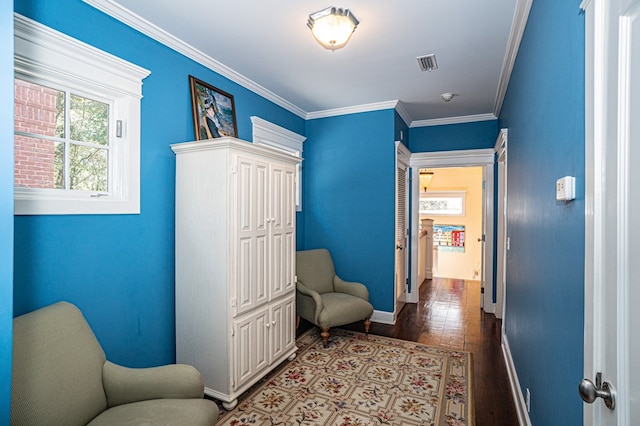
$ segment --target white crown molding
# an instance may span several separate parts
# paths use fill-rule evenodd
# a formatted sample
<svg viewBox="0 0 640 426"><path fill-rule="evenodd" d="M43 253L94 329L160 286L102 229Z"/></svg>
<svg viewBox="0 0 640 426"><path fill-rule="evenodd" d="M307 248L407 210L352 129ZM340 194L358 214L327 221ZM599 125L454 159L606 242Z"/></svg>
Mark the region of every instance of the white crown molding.
<svg viewBox="0 0 640 426"><path fill-rule="evenodd" d="M508 41L507 50L503 61L494 108L494 116L499 117L504 100L521 41L523 36L533 0L518 0Z"/></svg>
<svg viewBox="0 0 640 426"><path fill-rule="evenodd" d="M209 56L134 13L111 0L82 0L86 3L170 48L199 63L219 74L276 104L302 118L306 118L306 112L289 102Z"/></svg>
<svg viewBox="0 0 640 426"><path fill-rule="evenodd" d="M410 126L412 122L411 116L410 115L404 106L403 102L402 101L398 101L398 103L396 107L396 111L400 116L403 120L406 125Z"/></svg>
<svg viewBox="0 0 640 426"><path fill-rule="evenodd" d="M312 112L306 114L306 120L330 117L344 115L389 109L396 109L399 102L398 100L391 100L393 101L388 101L366 104L320 111Z"/></svg>
<svg viewBox="0 0 640 426"><path fill-rule="evenodd" d="M411 122L410 127L424 127L441 125L456 124L485 121L496 120L498 117L491 113L486 114L482 114L463 116L442 118L438 119L425 120L415 121Z"/></svg>

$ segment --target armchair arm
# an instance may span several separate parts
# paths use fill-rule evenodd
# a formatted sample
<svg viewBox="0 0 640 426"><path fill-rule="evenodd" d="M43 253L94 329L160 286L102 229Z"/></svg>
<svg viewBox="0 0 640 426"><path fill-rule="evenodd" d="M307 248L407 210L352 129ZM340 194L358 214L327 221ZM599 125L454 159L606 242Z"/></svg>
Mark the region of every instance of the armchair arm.
<svg viewBox="0 0 640 426"><path fill-rule="evenodd" d="M314 314L314 321L317 322L320 312L324 309L324 305L321 297L319 293L305 286L301 281L297 281L296 286L297 291L302 295L309 297L313 300L313 304L315 305Z"/></svg>
<svg viewBox="0 0 640 426"><path fill-rule="evenodd" d="M132 402L156 399L174 398L181 399L203 398L204 392L204 385L200 373L191 365L178 364L149 368L128 368L106 361L103 368L103 385L107 399L108 406L111 407Z"/></svg>
<svg viewBox="0 0 640 426"><path fill-rule="evenodd" d="M364 284L357 282L351 282L345 281L340 278L336 275L334 278L334 290L337 292L349 294L369 302L369 293L367 288Z"/></svg>

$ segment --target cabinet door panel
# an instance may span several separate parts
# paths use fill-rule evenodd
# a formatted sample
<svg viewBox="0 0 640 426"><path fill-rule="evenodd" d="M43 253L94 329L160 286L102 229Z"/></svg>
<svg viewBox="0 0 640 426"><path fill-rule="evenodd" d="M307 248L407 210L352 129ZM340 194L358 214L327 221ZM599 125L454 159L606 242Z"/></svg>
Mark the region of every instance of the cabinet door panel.
<svg viewBox="0 0 640 426"><path fill-rule="evenodd" d="M268 335L269 315L269 310L264 308L236 322L235 326L234 339L233 354L231 358L236 360L235 371L235 385L234 389L241 386L260 372L268 365L269 358Z"/></svg>
<svg viewBox="0 0 640 426"><path fill-rule="evenodd" d="M272 166L271 199L271 209L273 220L271 231L271 270L270 274L272 298L280 297L295 286L294 280L295 272L293 262L295 254L295 239L291 237L295 234L295 167L277 164Z"/></svg>
<svg viewBox="0 0 640 426"><path fill-rule="evenodd" d="M271 247L271 261L270 265L271 269L270 272L271 280L271 297L272 299L280 297L284 294L284 288L285 280L283 274L282 256L283 248L283 237L282 233L272 234Z"/></svg>
<svg viewBox="0 0 640 426"><path fill-rule="evenodd" d="M235 288L237 301L234 316L240 315L268 301L268 275L267 271L268 263L268 191L268 163L249 157L238 156L235 160L236 164L236 176L233 194L237 211L238 223L236 245L237 254L235 258L236 280Z"/></svg>
<svg viewBox="0 0 640 426"><path fill-rule="evenodd" d="M295 345L295 297L289 297L271 307L271 351L271 362L273 362L284 354L284 353Z"/></svg>

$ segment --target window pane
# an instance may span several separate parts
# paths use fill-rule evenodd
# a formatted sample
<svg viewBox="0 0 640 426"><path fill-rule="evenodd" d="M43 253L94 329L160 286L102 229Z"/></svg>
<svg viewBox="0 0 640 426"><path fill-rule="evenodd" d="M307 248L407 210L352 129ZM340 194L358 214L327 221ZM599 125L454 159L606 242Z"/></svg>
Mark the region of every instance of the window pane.
<svg viewBox="0 0 640 426"><path fill-rule="evenodd" d="M15 123L15 130L18 131L39 135L64 138L64 128L65 96L64 92L21 80L15 79L14 83Z"/></svg>
<svg viewBox="0 0 640 426"><path fill-rule="evenodd" d="M456 196L448 195L450 196L445 196L423 195L419 201L419 206L420 214L445 215L455 215L460 216L464 215L464 195Z"/></svg>
<svg viewBox="0 0 640 426"><path fill-rule="evenodd" d="M70 95L70 139L77 141L97 143L103 145L108 145L109 105L101 102L75 95Z"/></svg>
<svg viewBox="0 0 640 426"><path fill-rule="evenodd" d="M69 167L70 189L75 190L108 191L108 151L105 149L95 148L72 144L70 148L70 163Z"/></svg>
<svg viewBox="0 0 640 426"><path fill-rule="evenodd" d="M15 140L14 162L15 184L16 187L54 189L55 188L64 188L64 177L63 173L64 155L64 144L48 140L16 135Z"/></svg>

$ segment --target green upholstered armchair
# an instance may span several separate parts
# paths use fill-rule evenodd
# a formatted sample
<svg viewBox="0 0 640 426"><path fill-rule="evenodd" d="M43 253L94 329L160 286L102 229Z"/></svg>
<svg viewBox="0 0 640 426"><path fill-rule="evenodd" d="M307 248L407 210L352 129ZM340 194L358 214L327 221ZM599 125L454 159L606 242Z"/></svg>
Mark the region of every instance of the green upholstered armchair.
<svg viewBox="0 0 640 426"><path fill-rule="evenodd" d="M336 275L333 262L330 253L325 248L312 250L298 251L296 258L297 294L296 304L298 320L300 317L320 327L324 346L327 346L330 328L364 320L365 332L369 332L370 318L373 312L373 307L369 302L369 295L366 286L360 283L343 281Z"/></svg>
<svg viewBox="0 0 640 426"><path fill-rule="evenodd" d="M212 401L203 399L204 387L200 374L195 368L185 365L173 365L140 369L132 369L119 366L108 361L102 348L79 309L70 303L60 302L13 319L13 360L10 419L11 425L131 425L135 424L190 425L214 425L218 416L218 406Z"/></svg>

